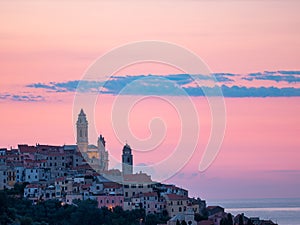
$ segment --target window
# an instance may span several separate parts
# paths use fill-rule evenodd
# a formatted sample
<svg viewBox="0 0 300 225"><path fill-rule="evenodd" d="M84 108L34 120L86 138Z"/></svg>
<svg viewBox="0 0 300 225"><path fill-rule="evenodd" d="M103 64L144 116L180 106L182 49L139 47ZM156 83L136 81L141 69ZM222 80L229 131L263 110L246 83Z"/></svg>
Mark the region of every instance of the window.
<svg viewBox="0 0 300 225"><path fill-rule="evenodd" d="M132 192L132 196L136 195L135 194L135 192Z"/></svg>
<svg viewBox="0 0 300 225"><path fill-rule="evenodd" d="M114 200L112 200L112 203L114 203Z"/></svg>
<svg viewBox="0 0 300 225"><path fill-rule="evenodd" d="M150 208L150 205L148 203L147 207Z"/></svg>
<svg viewBox="0 0 300 225"><path fill-rule="evenodd" d="M128 192L125 192L125 197L128 197Z"/></svg>
<svg viewBox="0 0 300 225"><path fill-rule="evenodd" d="M136 188L136 187L135 183L134 185L131 185L131 188Z"/></svg>
<svg viewBox="0 0 300 225"><path fill-rule="evenodd" d="M129 185L124 185L124 188L129 188Z"/></svg>
<svg viewBox="0 0 300 225"><path fill-rule="evenodd" d="M3 179L3 183L6 183L6 179Z"/></svg>
<svg viewBox="0 0 300 225"><path fill-rule="evenodd" d="M109 200L107 200L106 203L109 203Z"/></svg>
<svg viewBox="0 0 300 225"><path fill-rule="evenodd" d="M179 208L179 212L182 212L182 208L180 206Z"/></svg>
<svg viewBox="0 0 300 225"><path fill-rule="evenodd" d="M143 184L139 184L138 187L139 188L143 188Z"/></svg>

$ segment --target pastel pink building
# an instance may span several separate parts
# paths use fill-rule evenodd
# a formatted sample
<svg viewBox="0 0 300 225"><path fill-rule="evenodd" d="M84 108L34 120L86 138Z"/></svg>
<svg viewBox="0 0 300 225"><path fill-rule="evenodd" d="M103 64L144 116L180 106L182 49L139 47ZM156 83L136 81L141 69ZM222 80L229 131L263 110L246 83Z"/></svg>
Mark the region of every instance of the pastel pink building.
<svg viewBox="0 0 300 225"><path fill-rule="evenodd" d="M115 208L113 207L119 206L123 208L124 198L124 196L122 195L99 195L101 196L97 196L98 207L100 208L102 207L106 207L110 209Z"/></svg>

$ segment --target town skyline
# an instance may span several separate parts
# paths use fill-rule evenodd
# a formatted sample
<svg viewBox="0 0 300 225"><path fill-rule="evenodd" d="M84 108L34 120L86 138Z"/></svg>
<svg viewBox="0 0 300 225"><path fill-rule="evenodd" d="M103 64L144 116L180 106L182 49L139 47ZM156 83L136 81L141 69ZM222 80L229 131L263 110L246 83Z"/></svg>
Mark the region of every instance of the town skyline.
<svg viewBox="0 0 300 225"><path fill-rule="evenodd" d="M75 95L82 93L76 89L80 83L86 86L86 95L98 93L97 102L85 111L89 120L90 128L96 131L90 133L90 143L97 145L98 134L103 134L107 142L107 149L113 158L120 161L120 152L127 139L132 148L136 165L147 166L166 160L182 140L188 150L195 150L188 161L178 157L178 167L165 183L172 183L189 190L190 196L200 196L206 199L271 198L275 197L290 198L300 197L299 133L300 125L300 75L299 60L300 56L299 1L292 0L282 1L181 1L108 1L72 1L54 2L49 0L22 2L4 0L0 2L0 103L1 112L0 148L17 148L18 144L36 145L36 143L62 146L76 143L76 131L77 107L86 107L74 104ZM96 59L127 43L147 42L149 39L171 43L197 55L209 69L209 74L192 74L177 67L157 62L141 62L127 65L106 76L104 80L86 80L83 75ZM215 85L222 90L226 109L226 127L219 153L211 165L205 171L199 172L199 165L210 137L213 119L208 101L201 91L204 86L211 88ZM177 107L190 102L195 119L188 113L180 114ZM188 128L193 125L199 132L187 132L182 139L182 119L186 119ZM135 103L128 115L128 120L124 122L117 112L123 112ZM195 85L195 79L199 80L202 85ZM112 65L120 58L116 57ZM104 89L98 90L104 83ZM197 143L195 149L191 143ZM216 78L212 83L211 76Z"/></svg>

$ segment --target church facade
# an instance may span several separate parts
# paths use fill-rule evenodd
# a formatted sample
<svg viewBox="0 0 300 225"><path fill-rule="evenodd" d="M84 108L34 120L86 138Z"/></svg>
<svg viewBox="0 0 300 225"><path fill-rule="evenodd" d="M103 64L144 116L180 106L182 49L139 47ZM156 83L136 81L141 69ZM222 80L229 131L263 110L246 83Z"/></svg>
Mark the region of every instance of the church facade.
<svg viewBox="0 0 300 225"><path fill-rule="evenodd" d="M92 166L97 170L102 171L108 171L109 160L108 158L109 156L105 146L105 140L103 136L101 135L98 137L97 146L90 144L89 145L88 136L88 123L86 115L83 110L84 109L81 109L76 123L77 133L77 146L80 151L85 157L85 158L89 163Z"/></svg>

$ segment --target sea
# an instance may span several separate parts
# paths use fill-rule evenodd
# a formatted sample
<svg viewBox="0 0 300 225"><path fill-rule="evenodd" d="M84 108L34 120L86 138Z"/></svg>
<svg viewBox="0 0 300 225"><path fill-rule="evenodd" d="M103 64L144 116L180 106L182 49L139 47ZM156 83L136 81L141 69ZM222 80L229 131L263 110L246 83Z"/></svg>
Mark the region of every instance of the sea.
<svg viewBox="0 0 300 225"><path fill-rule="evenodd" d="M224 207L226 212L236 215L242 213L248 217L258 217L265 220L271 220L276 223L280 225L300 225L300 198L268 198L264 199L249 199L219 200L207 200L207 205L218 205Z"/></svg>

